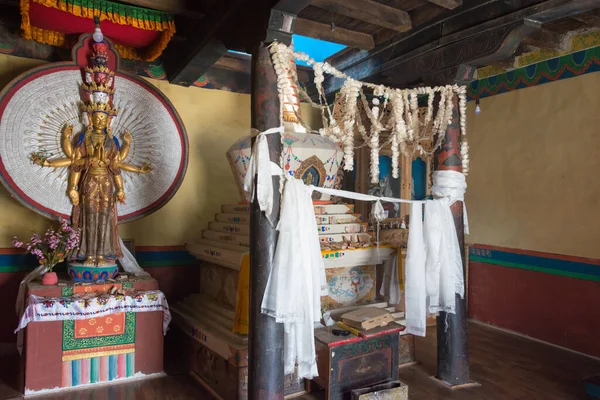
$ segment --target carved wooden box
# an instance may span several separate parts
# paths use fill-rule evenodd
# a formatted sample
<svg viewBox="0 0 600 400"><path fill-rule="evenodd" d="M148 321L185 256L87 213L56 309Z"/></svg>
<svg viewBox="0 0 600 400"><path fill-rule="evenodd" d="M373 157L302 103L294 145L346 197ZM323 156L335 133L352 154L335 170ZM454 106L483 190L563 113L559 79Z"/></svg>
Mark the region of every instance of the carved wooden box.
<svg viewBox="0 0 600 400"><path fill-rule="evenodd" d="M399 329L390 329L369 337L359 337L352 335L345 337L332 335L330 328L323 328L315 331L317 358L319 377L314 379L315 383L324 388L327 394L327 399L334 400L350 399L352 390L366 387L396 379L398 372L398 363Z"/></svg>

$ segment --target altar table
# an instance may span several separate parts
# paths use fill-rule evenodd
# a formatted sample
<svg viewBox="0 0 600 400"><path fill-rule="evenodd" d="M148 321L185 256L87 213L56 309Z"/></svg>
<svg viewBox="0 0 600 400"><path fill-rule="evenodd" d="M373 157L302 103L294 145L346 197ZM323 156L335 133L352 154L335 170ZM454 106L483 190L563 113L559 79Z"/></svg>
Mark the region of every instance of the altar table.
<svg viewBox="0 0 600 400"><path fill-rule="evenodd" d="M34 322L30 322L18 334L24 334L24 348L21 359L22 365L23 390L27 396L40 391L103 383L110 381L160 373L163 371L163 325L166 313L158 311L133 312L130 306L123 311L118 310L108 313L100 311L97 316L84 318ZM147 277L138 277L116 283L110 283L86 285L76 285L71 281L59 281L60 286L44 286L37 282L28 283L26 299L31 295L47 298L69 298L74 295L89 292L109 292L114 285L119 289L132 289L138 292L162 295L158 290L158 284L154 279ZM115 302L105 295L103 299Z"/></svg>

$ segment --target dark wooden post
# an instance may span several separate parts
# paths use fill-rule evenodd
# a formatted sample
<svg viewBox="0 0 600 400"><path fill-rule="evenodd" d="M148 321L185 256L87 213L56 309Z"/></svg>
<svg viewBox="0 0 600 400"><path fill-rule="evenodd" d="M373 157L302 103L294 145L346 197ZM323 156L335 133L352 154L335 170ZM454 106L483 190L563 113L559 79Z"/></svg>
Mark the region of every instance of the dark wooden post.
<svg viewBox="0 0 600 400"><path fill-rule="evenodd" d="M468 384L469 380L468 338L467 331L466 298L465 292L465 299L456 294L456 314L448 314L442 311L437 318L437 378L453 386ZM461 137L460 132L458 98L454 96L453 103L452 122L447 128L444 145L437 151L434 161L434 168L439 171L448 170L462 172L462 164L460 151ZM463 219L463 202L456 202L451 207L461 252L464 276L466 277L465 264L464 228ZM465 281L465 291L467 286Z"/></svg>
<svg viewBox="0 0 600 400"><path fill-rule="evenodd" d="M249 341L249 370L248 399L253 400L273 400L284 399L283 342L283 324L276 323L274 318L261 314L261 303L272 266L277 240L277 232L275 228L279 219L280 196L279 189L279 176L273 176L273 213L271 225L259 207L257 199L252 202L250 222L250 290ZM261 132L280 125L279 101L276 75L267 44L262 42L252 56L251 126ZM269 134L267 138L269 146L271 160L279 165L282 148L279 134ZM252 137L253 145L257 137Z"/></svg>

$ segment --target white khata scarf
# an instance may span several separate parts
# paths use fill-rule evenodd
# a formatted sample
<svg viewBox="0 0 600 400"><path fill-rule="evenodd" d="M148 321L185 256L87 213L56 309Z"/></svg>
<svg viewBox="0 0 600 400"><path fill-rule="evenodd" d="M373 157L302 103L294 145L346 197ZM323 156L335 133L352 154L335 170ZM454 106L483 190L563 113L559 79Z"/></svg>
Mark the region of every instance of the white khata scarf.
<svg viewBox="0 0 600 400"><path fill-rule="evenodd" d="M422 204L412 204L406 264L406 281L405 288L407 333L425 337L427 312L437 314L442 311L453 314L456 312L456 293L464 299L464 278L461 252L450 207L455 201L463 201L466 188L465 176L461 173L452 171L435 171L433 177L432 193L436 199L427 201L425 205L424 222ZM464 214L465 233L468 233L466 208Z"/></svg>
<svg viewBox="0 0 600 400"><path fill-rule="evenodd" d="M279 234L273 264L262 303L262 313L274 317L278 323L284 323L285 335L284 366L286 375L293 373L297 363L298 371L298 378L312 378L318 375L316 360L314 337L314 323L320 321L321 317L320 297L327 294L325 274L311 194L312 190L300 180L289 178L285 184L282 200L280 219L277 227Z"/></svg>

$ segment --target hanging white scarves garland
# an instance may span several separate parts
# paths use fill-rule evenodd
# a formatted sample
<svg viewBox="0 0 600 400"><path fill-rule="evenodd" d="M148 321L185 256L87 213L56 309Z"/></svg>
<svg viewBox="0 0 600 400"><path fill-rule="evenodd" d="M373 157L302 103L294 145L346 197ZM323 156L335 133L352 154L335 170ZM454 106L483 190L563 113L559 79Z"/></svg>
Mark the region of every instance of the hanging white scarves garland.
<svg viewBox="0 0 600 400"><path fill-rule="evenodd" d="M297 82L293 82L305 99L322 111L323 127L318 132L342 146L344 153L344 169L353 170L356 130L371 151L371 182L377 182L379 174L379 151L383 147L391 144L393 177L398 178L400 152L412 158L415 152L430 157L443 143L448 125L452 123L454 97L458 96L462 141L461 150L463 174L444 171L436 173L432 192L438 199L427 202L425 229L421 218L412 220L406 269L407 331L424 337L428 300L430 312L455 312L455 295L464 296L464 281L460 251L449 206L457 200L462 200L466 188L465 177L469 167L468 146L466 139L466 88L458 85L400 90L354 80L326 63L317 63L305 54L295 52L283 44L273 43L270 48L277 77L280 104L291 103L295 92L287 70L293 57L313 66L320 105L313 103ZM280 186L283 191L282 207L278 226L279 236L273 266L262 302L262 313L272 316L285 327L285 348L284 363L286 373L292 373L297 364L299 378L311 378L317 375L314 335L314 323L320 321L320 296L327 293L324 271L311 197L312 190L331 192L322 188L306 187L302 181L287 177ZM258 198L261 210L270 216L272 209L271 199L273 192L270 175L284 175L267 157L268 147L264 135L281 131L283 126L283 108L279 107L281 126L259 134L244 185L245 190ZM322 84L326 73L345 80L334 105L342 109L337 119L326 101ZM418 113L418 96L427 96L427 110L422 123ZM412 216L422 215L423 202L412 202ZM359 104L363 108L370 123L369 133L360 119ZM354 198L365 195L334 190L336 195ZM365 87L373 91L372 108L364 92ZM437 138L432 148L426 150L422 143ZM379 198L374 205L381 207L380 200L401 202L407 200ZM380 135L383 131L389 133L388 141L381 143ZM297 115L298 122L309 131L313 130ZM434 101L436 96L440 98L434 118ZM258 175L258 185L254 185L254 177ZM431 230L438 230L433 234L427 234Z"/></svg>
<svg viewBox="0 0 600 400"><path fill-rule="evenodd" d="M392 151L392 173L394 178L399 178L399 161L400 153L411 158L417 153L422 156L430 156L442 145L448 125L452 122L453 102L454 96L458 97L460 131L462 136L461 153L463 174L467 175L469 170L469 161L466 125L466 87L455 85L406 89L396 89L352 79L329 64L317 62L306 54L297 52L283 44L275 42L271 45L270 49L278 79L278 88L281 102L291 102L294 92L286 71L292 58L302 61L314 69L315 76L314 80L319 98L319 104L315 104L296 81L295 85L302 92L303 97L322 112L323 127L318 131L341 146L344 151L344 170L353 170L355 147L354 139L356 131L370 149L370 174L372 183L377 183L379 178L379 153L382 148L389 145ZM327 104L323 83L327 74L345 80L333 105ZM427 109L422 122L419 116L418 96L427 96ZM370 126L369 133L362 120L359 105L364 110ZM370 105L364 89L372 91L373 98ZM381 133L389 133L387 142L381 143ZM433 142L433 147L427 150L423 143ZM434 99L438 98L437 110L434 117ZM341 110L336 118L333 108ZM298 120L304 125L299 115Z"/></svg>

